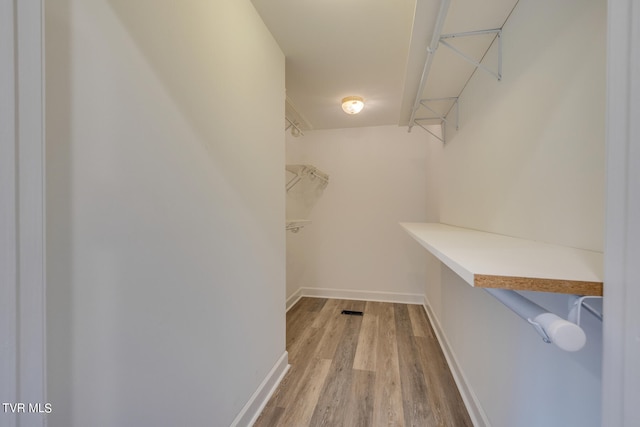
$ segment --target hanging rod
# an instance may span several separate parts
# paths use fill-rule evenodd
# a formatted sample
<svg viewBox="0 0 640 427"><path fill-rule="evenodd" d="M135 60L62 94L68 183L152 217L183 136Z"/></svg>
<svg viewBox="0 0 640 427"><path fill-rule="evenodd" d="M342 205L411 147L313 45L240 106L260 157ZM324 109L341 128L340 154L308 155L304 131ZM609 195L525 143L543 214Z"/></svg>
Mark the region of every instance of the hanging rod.
<svg viewBox="0 0 640 427"><path fill-rule="evenodd" d="M577 351L583 348L586 342L586 335L580 326L575 323L566 320L548 311L515 291L503 289L485 288L484 290L493 296L515 313L530 323L546 343L553 343L561 349L567 351Z"/></svg>

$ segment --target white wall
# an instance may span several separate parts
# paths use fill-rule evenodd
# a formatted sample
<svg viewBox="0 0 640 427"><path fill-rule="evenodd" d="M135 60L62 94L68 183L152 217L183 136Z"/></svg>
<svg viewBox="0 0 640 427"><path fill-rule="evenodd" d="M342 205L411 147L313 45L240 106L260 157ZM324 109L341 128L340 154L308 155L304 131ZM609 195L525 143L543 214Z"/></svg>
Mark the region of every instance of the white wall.
<svg viewBox="0 0 640 427"><path fill-rule="evenodd" d="M281 124L284 113L284 57L248 0L198 1L63 0L46 4L47 117L48 387L53 410L49 426L229 426L284 352L285 238L282 222L284 215L284 138Z"/></svg>
<svg viewBox="0 0 640 427"><path fill-rule="evenodd" d="M598 0L545 1L521 0L504 28L503 79L500 83L483 71L477 71L460 99L460 130L446 129L450 139L436 161L441 164L440 220L446 223L576 247L602 251L603 231L606 2ZM601 324L586 313L584 326L588 336L588 345L578 353L566 353L551 345L544 344L531 327L483 291L470 287L448 269L431 258L426 291L428 301L468 383L493 427L564 426L598 426L600 421L601 351ZM563 315L567 313L567 296L527 293L538 303ZM494 66L495 50L486 57L487 65Z"/></svg>
<svg viewBox="0 0 640 427"><path fill-rule="evenodd" d="M503 31L503 79L499 82L487 73L478 71L460 99L460 132L446 129L451 138L442 161L444 174L441 209L443 220L495 232L594 250L603 250L604 147L606 3L598 0L564 2L545 2L535 5L527 0L519 4ZM496 45L484 63L495 67Z"/></svg>
<svg viewBox="0 0 640 427"><path fill-rule="evenodd" d="M407 133L407 129L394 126L309 131L299 138L287 137L287 163L310 163L330 175L330 182L311 210L309 218L313 223L296 234L287 233L287 292L288 296L300 288L331 289L342 291L356 291L352 298L363 292L371 297L388 298L388 293L422 295L426 271L423 253L414 251L414 243L398 224L402 221L427 221L427 201L424 196L429 186L426 165L430 148L429 139L424 132Z"/></svg>

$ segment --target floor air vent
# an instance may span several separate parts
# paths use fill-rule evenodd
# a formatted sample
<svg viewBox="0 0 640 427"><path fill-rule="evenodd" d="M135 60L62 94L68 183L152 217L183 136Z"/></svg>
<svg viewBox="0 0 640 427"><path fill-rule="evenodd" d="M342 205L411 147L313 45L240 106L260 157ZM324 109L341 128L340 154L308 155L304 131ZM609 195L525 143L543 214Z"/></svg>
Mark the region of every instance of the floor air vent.
<svg viewBox="0 0 640 427"><path fill-rule="evenodd" d="M344 310L340 313L344 315L362 316L363 316L363 312L362 311Z"/></svg>

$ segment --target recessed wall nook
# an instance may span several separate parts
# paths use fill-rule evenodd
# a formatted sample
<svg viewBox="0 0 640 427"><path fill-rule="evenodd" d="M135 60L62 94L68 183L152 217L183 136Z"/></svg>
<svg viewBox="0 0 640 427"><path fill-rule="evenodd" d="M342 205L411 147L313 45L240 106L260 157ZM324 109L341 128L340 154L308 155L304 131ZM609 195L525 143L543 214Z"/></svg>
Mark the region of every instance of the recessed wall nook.
<svg viewBox="0 0 640 427"><path fill-rule="evenodd" d="M424 39L412 39L412 49L425 53L412 82L412 101L403 124L411 131L416 125L427 132L406 132L406 127L368 127L348 129L304 129L305 139L287 137L287 161L291 164L319 165L330 172L333 185L309 217L314 222L304 240L292 235L287 240L288 262L287 294L289 307L300 295L421 303L426 309L474 423L480 426L530 426L577 423L596 427L599 416L602 333L603 256L602 249L604 161L604 10L596 1L563 3L522 1L500 1L501 10L490 19L478 12L477 19L465 19L454 1L438 1L437 27ZM503 402L522 388L521 407L504 408ZM528 367L545 363L543 373L528 375ZM542 22L550 30L541 35L538 29ZM589 54L580 47L588 44L595 49ZM551 383L556 390L551 397L546 390ZM518 372L516 384L508 372ZM418 136L423 147L412 145ZM539 407L554 408L540 414Z"/></svg>

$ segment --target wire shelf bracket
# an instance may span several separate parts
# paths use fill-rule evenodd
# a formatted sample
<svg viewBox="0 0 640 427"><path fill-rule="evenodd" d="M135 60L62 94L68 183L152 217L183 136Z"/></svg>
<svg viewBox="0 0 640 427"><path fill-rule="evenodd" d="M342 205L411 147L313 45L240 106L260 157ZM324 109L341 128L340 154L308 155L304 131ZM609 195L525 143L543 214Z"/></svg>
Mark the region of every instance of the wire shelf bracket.
<svg viewBox="0 0 640 427"><path fill-rule="evenodd" d="M445 114L438 113L426 105L429 99L421 99L433 61L436 52L439 45L443 45L462 58L475 66L475 69L481 69L496 77L499 82L502 78L502 29L491 29L456 33L446 34L441 34L442 28L447 15L451 0L441 0L439 9L430 44L427 48L427 57L424 64L423 70L409 120L408 132L411 132L413 126L417 125L424 129L445 144L446 139L445 135L446 119L448 112ZM447 40L455 38L479 36L488 34L495 34L495 38L489 46L497 39L498 43L498 58L497 71L495 71L468 55L449 43ZM437 135L433 132L425 127L423 122L427 120L439 120L442 128L442 136ZM427 117L417 118L416 114L421 107L426 108L436 114L436 117ZM456 131L458 128L458 105L456 96L455 106L456 116Z"/></svg>
<svg viewBox="0 0 640 427"><path fill-rule="evenodd" d="M487 30L483 30L449 34L441 35L439 41L440 44L448 48L453 52L476 67L481 69L496 77L499 82L502 78L502 29L489 29ZM455 38L492 34L495 34L498 42L498 57L497 72L491 69L453 46L445 40Z"/></svg>
<svg viewBox="0 0 640 427"><path fill-rule="evenodd" d="M414 119L414 123L429 133L442 142L446 144L446 136L445 132L446 128L445 124L449 123L447 118L452 109L455 113L455 121L453 124L457 131L459 127L459 114L458 97L446 97L444 98L439 98L423 99L419 101L419 107L422 107L428 110L436 116L430 117L420 117ZM430 103L438 102L442 102L445 101L454 101L447 113L443 114L439 113L438 111L431 107ZM436 120L441 126L441 136L433 132L422 124L421 121L428 121L430 120Z"/></svg>
<svg viewBox="0 0 640 427"><path fill-rule="evenodd" d="M323 189L328 185L329 179L329 175L310 165L286 165L286 170L294 175L286 184L285 187L286 192L288 192L305 177L309 177L309 179L314 180L318 179L320 187Z"/></svg>
<svg viewBox="0 0 640 427"><path fill-rule="evenodd" d="M290 120L289 118L285 117L285 119L287 123L285 127L285 131L291 129L291 133L293 137L304 136L304 134L299 125L299 124L294 121Z"/></svg>

